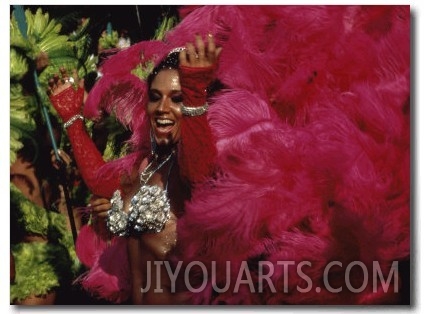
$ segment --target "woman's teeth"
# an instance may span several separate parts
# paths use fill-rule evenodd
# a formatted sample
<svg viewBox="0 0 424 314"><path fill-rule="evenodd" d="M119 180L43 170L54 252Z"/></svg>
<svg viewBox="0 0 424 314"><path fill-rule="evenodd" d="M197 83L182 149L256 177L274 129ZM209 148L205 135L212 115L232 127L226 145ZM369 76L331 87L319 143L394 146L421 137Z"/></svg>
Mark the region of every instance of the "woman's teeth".
<svg viewBox="0 0 424 314"><path fill-rule="evenodd" d="M173 125L175 123L171 120L167 119L156 119L156 123L158 127L162 127L169 126Z"/></svg>

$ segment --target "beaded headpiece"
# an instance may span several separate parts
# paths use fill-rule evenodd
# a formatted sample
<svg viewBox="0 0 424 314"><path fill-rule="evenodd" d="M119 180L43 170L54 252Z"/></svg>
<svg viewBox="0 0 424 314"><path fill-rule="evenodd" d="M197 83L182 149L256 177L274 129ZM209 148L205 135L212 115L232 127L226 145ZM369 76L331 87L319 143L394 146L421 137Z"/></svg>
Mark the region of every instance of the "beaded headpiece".
<svg viewBox="0 0 424 314"><path fill-rule="evenodd" d="M172 49L162 61L155 67L153 69L148 78L148 85L149 83L149 86L153 79L158 73L159 72L164 69L177 69L179 65L179 54L183 49L184 51L185 47L177 47L173 49Z"/></svg>

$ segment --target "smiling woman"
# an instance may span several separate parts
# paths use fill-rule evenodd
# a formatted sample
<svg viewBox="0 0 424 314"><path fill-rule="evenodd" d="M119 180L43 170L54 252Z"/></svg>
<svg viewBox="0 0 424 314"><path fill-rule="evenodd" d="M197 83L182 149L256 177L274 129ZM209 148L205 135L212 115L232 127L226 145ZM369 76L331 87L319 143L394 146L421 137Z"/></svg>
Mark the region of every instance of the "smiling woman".
<svg viewBox="0 0 424 314"><path fill-rule="evenodd" d="M160 70L153 79L149 80L150 84L149 89L149 100L146 112L150 119L152 134L157 145L161 147L165 145L171 145L175 144L179 141L181 134L181 120L182 116L181 107L183 101L178 72L178 53L174 53L166 58L171 61L159 65L155 71Z"/></svg>
<svg viewBox="0 0 424 314"><path fill-rule="evenodd" d="M203 6L182 10L183 20L160 41L139 42L108 59L102 67L102 75L88 95L83 111L85 118L99 118L103 110L113 114L132 131L130 154L106 163L96 150L80 118L83 98L81 81L77 91L59 79L52 87L52 102L65 123L82 176L93 193L105 198L91 204L93 213L108 231L101 235L91 225L81 230L76 244L80 257L91 269L82 280L83 286L92 292L115 303L154 304L390 304L399 303L398 287L408 287L396 268L409 259L410 249L409 133L410 11L408 6ZM212 97L207 95L214 78L226 86ZM174 49L179 48L178 71L167 63ZM376 287L372 281L378 277L385 283Z"/></svg>
<svg viewBox="0 0 424 314"><path fill-rule="evenodd" d="M150 151L140 150L129 172L120 172L106 185L93 183L93 171L99 171L104 162L85 131L81 119L74 119L78 114L83 98L80 89L75 91L66 80L53 81L51 85L52 103L65 122L76 160L83 176L91 190L96 194L110 198L109 192L112 188L116 189L111 199L110 209L107 214L106 223L111 233L118 237L127 236L126 241L116 241L116 245L128 250L130 275L124 276L132 281L123 285L127 288L132 287L131 292L123 288L119 293L123 296L113 298L115 302L130 295L133 304L177 304L186 302L185 291L170 292L171 282L165 273L159 279L155 277L153 287L163 291L159 294L154 292L154 288L141 292L149 275L146 266L149 262L168 259L177 242L176 222L184 211L184 204L190 197L190 187L211 175L216 151L214 142L205 116L206 88L214 80L215 64L221 49L215 47L213 36L202 37L196 36L194 43L172 49L154 69L147 80L148 98L145 104L146 118L145 122L150 134ZM91 271L82 284L88 289L99 289L90 284L103 268L94 262ZM193 146L197 149L196 157L202 155L201 162L193 162L192 158ZM78 239L77 248L86 247L82 231ZM121 264L126 265L126 254L120 254ZM102 255L98 255L98 263L106 258ZM140 136L136 130L133 136ZM111 300L111 296L101 295ZM184 156L189 149L190 154Z"/></svg>

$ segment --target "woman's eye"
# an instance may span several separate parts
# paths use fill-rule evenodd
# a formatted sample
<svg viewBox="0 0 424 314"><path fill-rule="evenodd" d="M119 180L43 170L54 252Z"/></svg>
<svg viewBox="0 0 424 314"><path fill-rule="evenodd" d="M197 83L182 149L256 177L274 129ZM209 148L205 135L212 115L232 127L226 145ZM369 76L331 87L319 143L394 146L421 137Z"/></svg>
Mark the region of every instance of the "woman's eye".
<svg viewBox="0 0 424 314"><path fill-rule="evenodd" d="M161 97L160 95L154 92L149 92L148 97L149 95L149 101L154 102L159 101Z"/></svg>
<svg viewBox="0 0 424 314"><path fill-rule="evenodd" d="M180 96L174 96L170 99L175 103L181 103L183 100L182 95L178 95Z"/></svg>

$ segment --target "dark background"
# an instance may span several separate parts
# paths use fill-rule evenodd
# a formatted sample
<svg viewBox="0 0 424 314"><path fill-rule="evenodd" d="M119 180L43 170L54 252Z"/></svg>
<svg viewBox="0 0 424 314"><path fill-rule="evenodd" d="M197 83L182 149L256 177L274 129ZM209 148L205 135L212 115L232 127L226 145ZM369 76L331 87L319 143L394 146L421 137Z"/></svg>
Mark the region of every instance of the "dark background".
<svg viewBox="0 0 424 314"><path fill-rule="evenodd" d="M23 5L24 10L29 8L34 14L38 8L42 8L43 13L49 13L50 18L54 18L62 23L62 32L66 34L71 32L76 29L82 17L90 18L89 30L92 40L92 52L95 53L97 48L97 43L102 31L106 29L108 21L112 24L112 29L119 32L125 28L133 44L141 40L147 40L152 38L156 29L165 16L173 16L178 17L178 9L180 6L172 5L98 5L36 5ZM10 12L13 12L13 5L10 5Z"/></svg>

